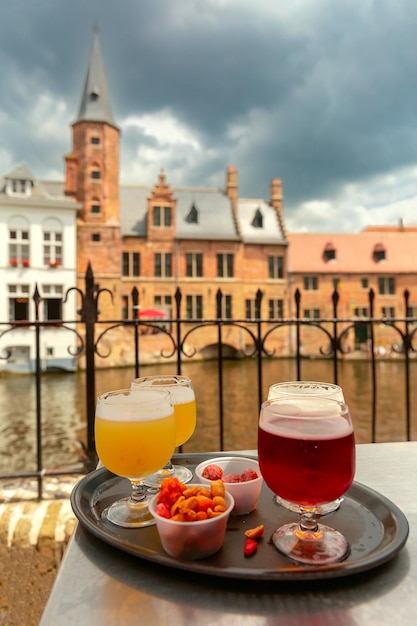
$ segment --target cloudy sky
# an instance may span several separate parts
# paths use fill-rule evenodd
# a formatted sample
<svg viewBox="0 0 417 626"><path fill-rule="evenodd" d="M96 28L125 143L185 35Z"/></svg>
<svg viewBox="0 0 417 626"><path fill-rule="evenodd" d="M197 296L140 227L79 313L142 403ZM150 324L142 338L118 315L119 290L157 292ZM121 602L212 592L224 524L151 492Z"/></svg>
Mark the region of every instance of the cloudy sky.
<svg viewBox="0 0 417 626"><path fill-rule="evenodd" d="M270 181L277 177L283 180L285 220L290 231L358 232L366 225L417 224L417 1L413 0L73 0L1 0L0 31L0 172L25 161L37 178L63 179L63 157L71 148L71 128L78 109L91 44L93 25L97 23L115 119L121 130L121 182L152 185L163 167L169 184L223 188L228 164L238 168L240 197L268 199Z"/></svg>

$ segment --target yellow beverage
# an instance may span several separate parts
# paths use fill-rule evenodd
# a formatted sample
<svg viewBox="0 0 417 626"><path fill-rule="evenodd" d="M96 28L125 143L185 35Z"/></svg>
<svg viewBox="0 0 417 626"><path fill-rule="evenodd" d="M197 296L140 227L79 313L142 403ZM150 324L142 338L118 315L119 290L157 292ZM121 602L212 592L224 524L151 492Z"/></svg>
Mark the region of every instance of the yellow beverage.
<svg viewBox="0 0 417 626"><path fill-rule="evenodd" d="M157 471L171 458L175 445L175 434L176 430L174 414L142 421L104 419L97 414L95 420L95 433L97 454L100 460L106 468L117 475L129 478L142 478Z"/></svg>
<svg viewBox="0 0 417 626"><path fill-rule="evenodd" d="M176 404L173 405L176 425L176 446L180 446L188 440L194 432L196 424L196 400L194 399L188 402Z"/></svg>

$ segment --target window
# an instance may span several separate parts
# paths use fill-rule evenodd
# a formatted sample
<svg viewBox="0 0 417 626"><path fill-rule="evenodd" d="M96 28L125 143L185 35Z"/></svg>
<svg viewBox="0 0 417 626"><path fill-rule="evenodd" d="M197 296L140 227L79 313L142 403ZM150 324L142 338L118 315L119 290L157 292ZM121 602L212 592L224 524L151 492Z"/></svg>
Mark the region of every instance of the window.
<svg viewBox="0 0 417 626"><path fill-rule="evenodd" d="M382 316L382 317L389 318L394 318L395 316L395 311L394 307L389 307L383 306L381 310Z"/></svg>
<svg viewBox="0 0 417 626"><path fill-rule="evenodd" d="M140 254L136 252L132 252L132 272L133 276L139 276L140 274Z"/></svg>
<svg viewBox="0 0 417 626"><path fill-rule="evenodd" d="M43 312L44 320L49 321L62 321L63 317L62 312L62 299L63 289L62 285L42 285L43 301Z"/></svg>
<svg viewBox="0 0 417 626"><path fill-rule="evenodd" d="M193 203L185 219L187 223L193 223L197 224L199 216L197 207L196 207L195 203Z"/></svg>
<svg viewBox="0 0 417 626"><path fill-rule="evenodd" d="M316 308L312 308L310 309L305 309L304 312L304 318L307 319L319 319L320 317L320 309Z"/></svg>
<svg viewBox="0 0 417 626"><path fill-rule="evenodd" d="M167 313L168 317L172 317L172 299L171 295L155 295L154 298L154 302L155 308L156 308L163 311Z"/></svg>
<svg viewBox="0 0 417 626"><path fill-rule="evenodd" d="M29 318L29 285L9 285L9 321L27 321Z"/></svg>
<svg viewBox="0 0 417 626"><path fill-rule="evenodd" d="M129 269L130 263L129 265L130 256L128 252L123 252L122 255L122 275L125 276L129 276Z"/></svg>
<svg viewBox="0 0 417 626"><path fill-rule="evenodd" d="M172 217L171 207L163 207L155 206L153 210L153 225L156 227L171 227Z"/></svg>
<svg viewBox="0 0 417 626"><path fill-rule="evenodd" d="M318 288L318 277L316 276L305 276L304 279L304 290L317 290Z"/></svg>
<svg viewBox="0 0 417 626"><path fill-rule="evenodd" d="M279 319L283 318L284 314L284 301L281 299L268 299L268 315L269 319Z"/></svg>
<svg viewBox="0 0 417 626"><path fill-rule="evenodd" d="M227 253L222 254L217 254L217 276L225 278L226 277L233 277L234 273L233 263L234 259L233 254Z"/></svg>
<svg viewBox="0 0 417 626"><path fill-rule="evenodd" d="M369 281L368 278L362 278L361 281L361 288L364 289L368 289L369 285Z"/></svg>
<svg viewBox="0 0 417 626"><path fill-rule="evenodd" d="M90 208L90 210L92 214L100 214L101 212L101 206L99 202L100 201L95 200L91 203Z"/></svg>
<svg viewBox="0 0 417 626"><path fill-rule="evenodd" d="M336 250L333 244L332 243L328 243L325 247L323 254L323 258L325 262L333 261L336 260Z"/></svg>
<svg viewBox="0 0 417 626"><path fill-rule="evenodd" d="M63 238L61 232L49 230L45 230L43 233L43 264L53 266L58 266L62 264L63 258L63 246L62 242Z"/></svg>
<svg viewBox="0 0 417 626"><path fill-rule="evenodd" d="M221 302L221 306L220 317L222 319L232 319L232 296L230 295L223 295Z"/></svg>
<svg viewBox="0 0 417 626"><path fill-rule="evenodd" d="M91 144L94 145L99 145L100 143L100 138L97 136L91 136Z"/></svg>
<svg viewBox="0 0 417 626"><path fill-rule="evenodd" d="M128 253L130 252L122 252L122 275L125 276L135 276L135 277L140 275L140 253L134 252Z"/></svg>
<svg viewBox="0 0 417 626"><path fill-rule="evenodd" d="M380 262L385 260L386 258L386 251L384 245L381 243L377 243L374 248L373 253L373 257L375 262Z"/></svg>
<svg viewBox="0 0 417 626"><path fill-rule="evenodd" d="M129 319L129 296L127 295L123 295L122 298L122 319L126 320Z"/></svg>
<svg viewBox="0 0 417 626"><path fill-rule="evenodd" d="M367 307L356 307L354 310L354 315L357 317L368 317L368 311Z"/></svg>
<svg viewBox="0 0 417 626"><path fill-rule="evenodd" d="M255 228L263 228L263 217L262 213L258 207L257 209L252 220L251 225Z"/></svg>
<svg viewBox="0 0 417 626"><path fill-rule="evenodd" d="M255 298L253 299L245 299L245 316L247 320L251 320L256 318L256 300Z"/></svg>
<svg viewBox="0 0 417 626"><path fill-rule="evenodd" d="M32 185L31 180L21 179L9 179L6 183L6 191L7 195L12 195L25 196L27 197L31 195Z"/></svg>
<svg viewBox="0 0 417 626"><path fill-rule="evenodd" d="M395 278L393 277L379 277L378 280L379 294L384 295L394 295L395 293Z"/></svg>
<svg viewBox="0 0 417 626"><path fill-rule="evenodd" d="M27 266L29 263L29 231L21 229L11 229L9 232L9 263L12 265L19 265Z"/></svg>
<svg viewBox="0 0 417 626"><path fill-rule="evenodd" d="M154 260L154 273L155 277L172 277L172 253L155 253Z"/></svg>
<svg viewBox="0 0 417 626"><path fill-rule="evenodd" d="M186 319L203 319L203 299L201 295L186 295Z"/></svg>
<svg viewBox="0 0 417 626"><path fill-rule="evenodd" d="M100 180L101 178L101 173L99 169L92 169L91 172L91 176L92 180Z"/></svg>
<svg viewBox="0 0 417 626"><path fill-rule="evenodd" d="M92 236L92 241L95 242L100 242L101 240L101 235L98 233L93 233Z"/></svg>
<svg viewBox="0 0 417 626"><path fill-rule="evenodd" d="M283 256L280 255L276 256L268 256L268 277L271 279L283 279Z"/></svg>
<svg viewBox="0 0 417 626"><path fill-rule="evenodd" d="M203 257L202 253L186 253L186 277L203 277Z"/></svg>

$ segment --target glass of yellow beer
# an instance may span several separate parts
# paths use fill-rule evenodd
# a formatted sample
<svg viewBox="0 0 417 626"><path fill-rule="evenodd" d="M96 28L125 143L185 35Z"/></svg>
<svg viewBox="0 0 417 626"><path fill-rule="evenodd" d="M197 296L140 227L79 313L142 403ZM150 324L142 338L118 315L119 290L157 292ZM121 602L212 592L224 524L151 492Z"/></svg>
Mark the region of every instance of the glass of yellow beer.
<svg viewBox="0 0 417 626"><path fill-rule="evenodd" d="M102 464L112 473L129 479L132 487L130 495L111 504L101 515L116 525L133 528L155 524L154 518L149 511L147 489L144 483L144 478L162 467L171 457L175 448L176 438L175 418L170 393L161 389L148 388L136 389L131 388L106 392L98 397L95 418L95 438L97 454Z"/></svg>
<svg viewBox="0 0 417 626"><path fill-rule="evenodd" d="M163 389L169 392L174 409L176 428L176 446L180 446L186 442L194 432L196 424L196 403L195 394L190 377L179 375L155 375L137 378L132 381L131 386L134 389L140 388ZM177 477L181 482L186 483L192 479L193 473L186 467L174 464L171 459L164 467L157 472L145 478L145 483L148 487L159 488L160 484L165 477Z"/></svg>

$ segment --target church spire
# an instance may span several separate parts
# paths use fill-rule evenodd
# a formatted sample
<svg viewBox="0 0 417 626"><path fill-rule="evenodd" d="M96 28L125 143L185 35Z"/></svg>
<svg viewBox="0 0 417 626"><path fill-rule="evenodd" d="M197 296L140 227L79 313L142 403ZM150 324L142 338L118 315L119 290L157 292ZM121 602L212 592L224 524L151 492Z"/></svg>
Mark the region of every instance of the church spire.
<svg viewBox="0 0 417 626"><path fill-rule="evenodd" d="M98 28L95 26L93 30L93 43L91 51L80 105L77 117L76 122L86 121L107 123L115 127L112 110L102 58L98 34Z"/></svg>

